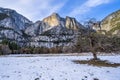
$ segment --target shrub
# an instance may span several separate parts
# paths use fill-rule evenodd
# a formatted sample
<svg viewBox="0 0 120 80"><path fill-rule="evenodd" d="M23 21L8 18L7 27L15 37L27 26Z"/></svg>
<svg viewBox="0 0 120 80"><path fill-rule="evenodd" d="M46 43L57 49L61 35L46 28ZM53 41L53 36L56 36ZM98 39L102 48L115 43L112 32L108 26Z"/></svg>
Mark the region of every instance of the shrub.
<svg viewBox="0 0 120 80"><path fill-rule="evenodd" d="M34 48L34 49L33 53L38 54L45 53L49 53L49 49L45 47L38 47Z"/></svg>
<svg viewBox="0 0 120 80"><path fill-rule="evenodd" d="M54 47L49 49L49 53L62 53L63 51L62 52L62 47Z"/></svg>
<svg viewBox="0 0 120 80"><path fill-rule="evenodd" d="M8 45L8 46L10 49L10 51L11 49L13 54L14 50L19 50L20 48L20 46L15 42L10 41L6 39L3 39L1 43L3 45Z"/></svg>
<svg viewBox="0 0 120 80"><path fill-rule="evenodd" d="M10 43L9 42L7 39L3 39L1 43L2 44L6 45Z"/></svg>
<svg viewBox="0 0 120 80"><path fill-rule="evenodd" d="M11 51L8 46L9 45L5 45L1 44L0 47L0 55L10 54L11 52Z"/></svg>
<svg viewBox="0 0 120 80"><path fill-rule="evenodd" d="M9 47L13 52L13 50L17 50L20 49L20 46L16 44L18 43L13 42L9 42Z"/></svg>

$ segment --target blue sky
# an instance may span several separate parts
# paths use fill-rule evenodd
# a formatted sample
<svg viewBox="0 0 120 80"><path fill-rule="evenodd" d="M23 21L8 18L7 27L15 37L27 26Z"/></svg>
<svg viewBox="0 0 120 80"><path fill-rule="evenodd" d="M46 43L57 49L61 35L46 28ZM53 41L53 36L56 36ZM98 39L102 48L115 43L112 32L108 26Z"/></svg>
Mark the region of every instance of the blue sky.
<svg viewBox="0 0 120 80"><path fill-rule="evenodd" d="M69 16L74 17L79 21L81 22L86 20L90 18L96 18L97 20L101 20L109 14L115 11L120 9L120 0L0 0L0 7L9 8L16 10L17 12L25 16L29 19L33 21L41 20L46 17L53 13L54 12L58 13L61 17Z"/></svg>

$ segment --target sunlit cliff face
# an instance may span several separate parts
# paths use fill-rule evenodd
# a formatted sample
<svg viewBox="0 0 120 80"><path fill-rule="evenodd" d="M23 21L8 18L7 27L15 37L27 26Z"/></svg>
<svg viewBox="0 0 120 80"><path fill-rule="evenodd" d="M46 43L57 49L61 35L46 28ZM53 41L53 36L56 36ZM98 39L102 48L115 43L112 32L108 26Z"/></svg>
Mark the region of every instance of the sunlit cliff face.
<svg viewBox="0 0 120 80"><path fill-rule="evenodd" d="M66 17L66 22L65 26L69 29L72 29L77 30L78 28L78 24L77 24L75 19L74 18Z"/></svg>
<svg viewBox="0 0 120 80"><path fill-rule="evenodd" d="M64 20L63 22L62 18L56 13L51 14L53 15L46 17L48 18L43 19L43 22L48 24L48 25L52 27L58 26L67 27L65 28L70 29L77 30L80 25L78 23L75 19L76 18L72 18L67 16Z"/></svg>
<svg viewBox="0 0 120 80"><path fill-rule="evenodd" d="M54 13L52 15L44 19L43 18L43 22L47 23L48 25L52 27L57 26L61 25L60 24L60 16L58 14Z"/></svg>

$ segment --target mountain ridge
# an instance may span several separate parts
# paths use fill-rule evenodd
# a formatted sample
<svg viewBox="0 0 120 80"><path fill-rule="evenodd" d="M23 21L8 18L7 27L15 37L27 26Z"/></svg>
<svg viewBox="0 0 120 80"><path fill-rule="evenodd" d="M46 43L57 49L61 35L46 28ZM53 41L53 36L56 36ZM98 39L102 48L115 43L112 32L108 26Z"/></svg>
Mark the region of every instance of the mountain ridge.
<svg viewBox="0 0 120 80"><path fill-rule="evenodd" d="M78 35L75 34L77 34L81 35L82 34L88 34L88 29L85 27L74 18L72 17L67 16L64 18L59 15L60 14L54 13L40 21L41 20L39 20L34 23L25 17L18 13L14 10L5 8L0 8L0 41L7 39L18 43L19 45L24 46L44 47L50 47L48 48L59 46L68 46L75 42ZM102 25L102 30L104 30L107 32L114 32L111 34L115 34L119 35L120 33L120 14L120 10L117 10L119 11L113 13L109 15L104 19L101 21ZM117 25L119 26L116 26ZM108 29L109 28L111 29Z"/></svg>
<svg viewBox="0 0 120 80"><path fill-rule="evenodd" d="M106 32L106 33L114 35L118 35L119 37L120 31L120 9L110 14L102 20L102 30L105 30Z"/></svg>
<svg viewBox="0 0 120 80"><path fill-rule="evenodd" d="M73 35L74 37L73 32L77 33L78 29L85 30L84 26L79 23L75 18L68 17L64 18L60 17L59 14L55 13L54 13L49 16L45 18L41 21L37 21L34 23L23 16L15 11L15 10L8 9L4 8L0 8L0 13L2 17L3 13L4 15L8 15L6 16L2 18L1 17L0 23L0 27L1 31L0 34L0 38L3 39L7 38L8 39L12 39L17 42L21 44L23 47L23 45L28 46L34 46L38 47L42 45L42 46L47 47L53 47L58 46L58 44L56 44L54 43L58 40L58 36L60 36L60 39L61 44L60 42L59 47L60 45L64 45L69 44L69 42L65 44L62 42L61 41L63 41L67 40L67 41L71 39L72 41ZM54 36L50 37L49 33L50 34L54 34ZM63 34L66 33L65 36L61 36L59 35ZM72 34L72 35L68 37L68 34ZM47 41L47 43L43 43L46 41ZM25 43L20 43L20 42L24 42ZM52 46L51 43L48 42L52 42Z"/></svg>

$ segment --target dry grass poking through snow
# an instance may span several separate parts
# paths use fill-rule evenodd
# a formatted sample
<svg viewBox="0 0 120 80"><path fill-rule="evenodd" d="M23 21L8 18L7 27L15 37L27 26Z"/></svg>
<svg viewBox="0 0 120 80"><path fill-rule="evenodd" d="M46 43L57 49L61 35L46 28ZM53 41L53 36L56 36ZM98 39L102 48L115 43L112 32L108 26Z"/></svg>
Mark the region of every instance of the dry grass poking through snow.
<svg viewBox="0 0 120 80"><path fill-rule="evenodd" d="M120 63L115 63L111 62L113 63L106 61L108 60L74 60L73 62L77 63L78 64L86 64L99 67L120 67Z"/></svg>

